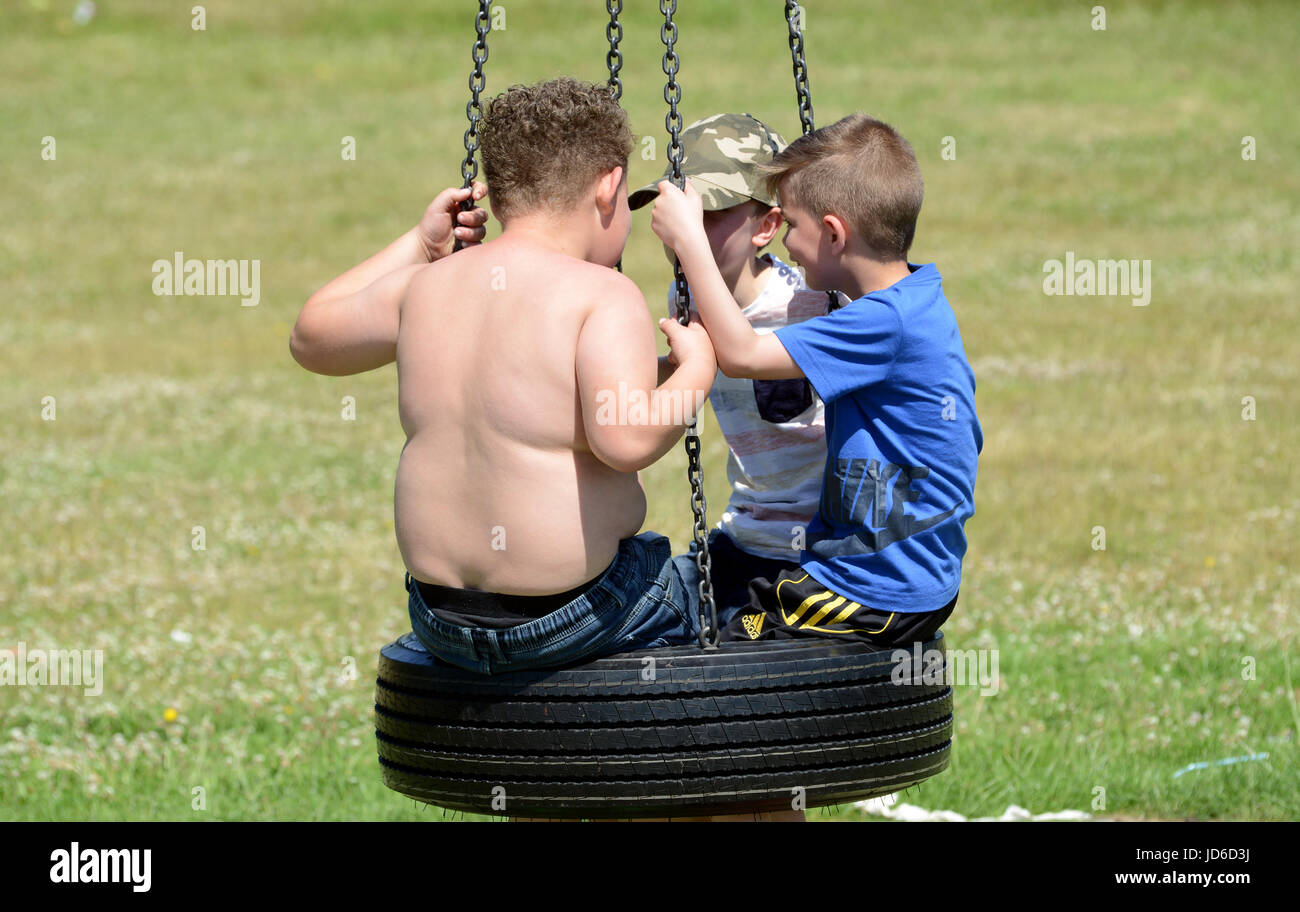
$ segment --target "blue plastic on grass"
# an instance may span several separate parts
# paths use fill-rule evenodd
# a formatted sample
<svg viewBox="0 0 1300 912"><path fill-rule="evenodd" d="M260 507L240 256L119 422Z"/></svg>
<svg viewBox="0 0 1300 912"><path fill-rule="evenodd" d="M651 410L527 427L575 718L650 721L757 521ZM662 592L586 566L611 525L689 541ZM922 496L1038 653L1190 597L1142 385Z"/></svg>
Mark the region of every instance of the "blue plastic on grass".
<svg viewBox="0 0 1300 912"><path fill-rule="evenodd" d="M1172 778L1177 778L1185 773L1196 770L1208 768L1212 766L1223 766L1243 762L1267 759L1270 755L1266 752L1237 757L1233 757L1211 762L1205 761L1190 764L1174 773Z"/></svg>

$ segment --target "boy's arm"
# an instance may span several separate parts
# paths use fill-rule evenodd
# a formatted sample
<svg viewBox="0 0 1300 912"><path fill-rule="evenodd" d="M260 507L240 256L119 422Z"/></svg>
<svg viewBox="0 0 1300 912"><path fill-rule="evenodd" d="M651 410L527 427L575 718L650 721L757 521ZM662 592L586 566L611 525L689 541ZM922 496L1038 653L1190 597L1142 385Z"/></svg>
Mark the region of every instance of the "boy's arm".
<svg viewBox="0 0 1300 912"><path fill-rule="evenodd" d="M662 384L671 377L677 366L671 362L669 355L663 355L658 357L657 362L657 383Z"/></svg>
<svg viewBox="0 0 1300 912"><path fill-rule="evenodd" d="M479 182L472 188L449 188L436 196L419 224L377 253L323 286L305 303L290 337L290 351L297 362L310 371L330 375L347 375L373 369L395 361L401 302L411 278L419 268L451 252L457 238L468 244L478 243L485 234L486 210L459 211L460 202L472 193L475 199L481 198L487 189ZM452 217L459 223L453 232Z"/></svg>
<svg viewBox="0 0 1300 912"><path fill-rule="evenodd" d="M426 264L404 265L379 274L379 278L356 291L335 293L328 297L313 296L304 307L291 334L290 349L295 360L308 371L331 376L350 375L378 368L395 361L401 304L412 276ZM335 280L352 280L358 272L403 243L404 236L379 254Z"/></svg>
<svg viewBox="0 0 1300 912"><path fill-rule="evenodd" d="M652 228L662 241L674 249L691 288L691 294L713 344L719 368L726 376L759 379L780 379L803 378L804 374L775 335L756 333L731 295L714 261L708 239L703 228L701 200L688 180L685 194L669 181L661 181L652 216Z"/></svg>
<svg viewBox="0 0 1300 912"><path fill-rule="evenodd" d="M610 273L610 288L599 296L600 303L584 321L577 343L576 374L587 441L594 456L618 471L634 472L653 464L675 444L708 395L717 369L709 339L700 323L684 326L669 320L660 321L660 329L667 335L677 367L666 381L658 385L653 325L645 300L632 281L617 273Z"/></svg>

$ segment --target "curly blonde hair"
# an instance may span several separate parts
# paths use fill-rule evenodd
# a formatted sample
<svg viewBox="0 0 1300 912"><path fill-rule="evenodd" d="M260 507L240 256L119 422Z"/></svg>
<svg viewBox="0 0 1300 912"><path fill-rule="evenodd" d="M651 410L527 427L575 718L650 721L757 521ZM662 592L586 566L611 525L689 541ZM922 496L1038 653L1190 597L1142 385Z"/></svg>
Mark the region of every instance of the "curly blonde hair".
<svg viewBox="0 0 1300 912"><path fill-rule="evenodd" d="M568 76L526 86L517 84L491 100L481 126L481 154L492 210L503 223L512 217L538 209L562 212L577 204L601 175L619 166L625 170L634 144L627 116L606 85L582 82Z"/></svg>

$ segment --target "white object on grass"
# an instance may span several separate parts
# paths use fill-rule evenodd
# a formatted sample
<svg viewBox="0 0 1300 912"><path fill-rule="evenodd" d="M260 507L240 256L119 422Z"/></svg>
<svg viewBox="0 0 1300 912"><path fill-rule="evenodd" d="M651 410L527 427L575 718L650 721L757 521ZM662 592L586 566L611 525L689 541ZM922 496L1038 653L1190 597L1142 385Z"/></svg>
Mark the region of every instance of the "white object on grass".
<svg viewBox="0 0 1300 912"><path fill-rule="evenodd" d="M965 822L969 819L956 812L948 810L930 811L911 804L898 803L898 793L857 802L853 805L869 814L906 822ZM1092 819L1091 815L1083 811L1068 810L1032 815L1027 809L1011 804L1000 817L982 817L972 819L979 822L988 821L1010 822L1015 821L1084 821Z"/></svg>

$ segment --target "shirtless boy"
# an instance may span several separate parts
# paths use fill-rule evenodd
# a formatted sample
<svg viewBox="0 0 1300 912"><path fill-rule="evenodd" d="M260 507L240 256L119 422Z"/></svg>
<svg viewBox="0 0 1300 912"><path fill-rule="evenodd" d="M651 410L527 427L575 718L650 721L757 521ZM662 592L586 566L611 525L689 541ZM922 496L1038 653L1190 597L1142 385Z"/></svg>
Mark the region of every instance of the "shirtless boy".
<svg viewBox="0 0 1300 912"><path fill-rule="evenodd" d="M407 436L396 474L395 521L415 634L438 660L483 673L560 665L621 651L694 642L698 635L698 594L684 585L664 536L639 532L647 508L637 474L673 447L707 395L717 367L703 327L660 321L678 369L658 387L654 327L644 298L633 282L615 270L631 227L625 168L633 143L626 115L606 88L563 78L529 86L515 86L492 101L481 127L481 151L487 184L438 194L419 226L321 288L303 307L290 342L294 358L306 369L328 375L353 374L397 362L400 420ZM457 215L459 202L486 194L503 233L484 244L484 211ZM625 397L647 408L611 408L612 397ZM470 243L452 256L454 237Z"/></svg>

